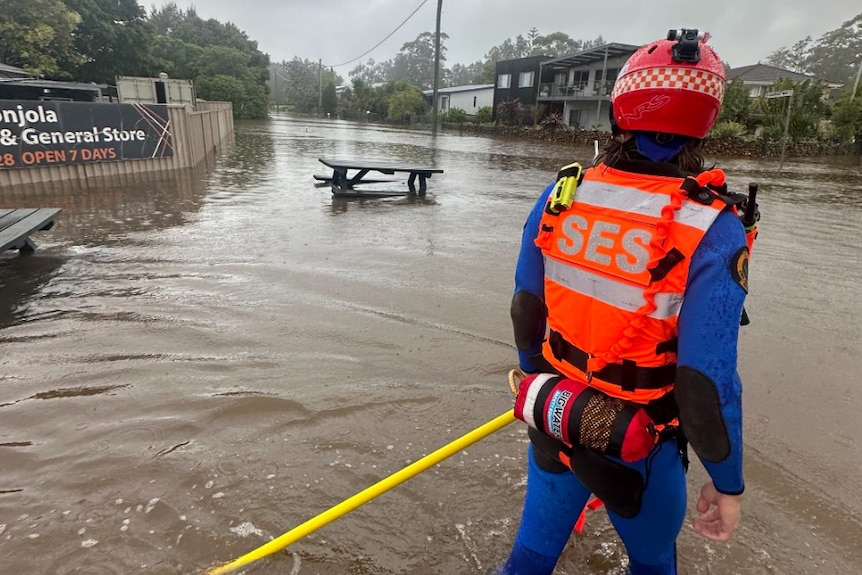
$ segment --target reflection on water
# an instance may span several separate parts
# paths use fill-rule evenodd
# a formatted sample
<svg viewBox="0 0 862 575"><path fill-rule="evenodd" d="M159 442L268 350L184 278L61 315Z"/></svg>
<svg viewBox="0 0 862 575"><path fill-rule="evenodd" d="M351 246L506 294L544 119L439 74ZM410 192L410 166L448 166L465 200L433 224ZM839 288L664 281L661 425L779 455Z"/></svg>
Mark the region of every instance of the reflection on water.
<svg viewBox="0 0 862 575"><path fill-rule="evenodd" d="M190 573L246 553L512 407L505 375L515 362L508 308L521 226L536 197L565 163L591 160L593 149L420 131L276 115L271 121L239 123L235 143L209 172L204 169L129 181L0 191L0 207L55 206L63 208L55 228L33 237L40 248L30 257L0 256L0 506L0 547L4 573ZM854 383L862 369L862 268L857 264L862 170L856 157L795 162L718 160L738 192L757 180L763 221L751 264L750 325L743 330L739 363L745 384L747 476L746 519L731 544L710 544L685 528L679 544L681 570L687 573L856 574L862 565L862 443L862 392ZM517 527L524 489L524 427L511 425L252 567L245 573L490 573L504 559ZM324 171L320 157L354 157L430 164L446 171L431 178L425 198L336 199L311 176ZM590 514L584 536L573 536L556 572L621 575L624 552L603 512ZM689 485L700 485L705 472L695 463Z"/></svg>

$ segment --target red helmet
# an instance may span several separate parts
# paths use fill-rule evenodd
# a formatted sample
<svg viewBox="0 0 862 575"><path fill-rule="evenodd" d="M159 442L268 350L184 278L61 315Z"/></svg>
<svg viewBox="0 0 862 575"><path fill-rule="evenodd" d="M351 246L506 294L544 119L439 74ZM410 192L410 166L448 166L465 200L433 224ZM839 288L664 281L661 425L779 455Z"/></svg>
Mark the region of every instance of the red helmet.
<svg viewBox="0 0 862 575"><path fill-rule="evenodd" d="M621 70L611 95L613 119L621 130L656 132L687 136L701 139L705 137L715 122L721 106L726 80L723 63L711 47L706 44L710 34L699 34L697 30L670 30L666 39L655 41L640 48L631 56Z"/></svg>

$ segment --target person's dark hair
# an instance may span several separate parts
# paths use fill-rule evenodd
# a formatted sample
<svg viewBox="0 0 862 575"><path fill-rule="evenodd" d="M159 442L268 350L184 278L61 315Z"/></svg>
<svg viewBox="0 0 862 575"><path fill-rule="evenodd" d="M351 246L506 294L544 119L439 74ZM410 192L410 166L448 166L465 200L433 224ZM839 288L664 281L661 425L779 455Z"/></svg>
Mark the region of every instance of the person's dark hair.
<svg viewBox="0 0 862 575"><path fill-rule="evenodd" d="M623 140L619 137L612 137L602 152L595 160L595 165L602 163L608 166L612 167L621 160L649 160L639 153L634 137ZM702 155L703 140L691 138L682 149L679 154L668 162L676 166L685 173L698 174L706 170L705 161Z"/></svg>

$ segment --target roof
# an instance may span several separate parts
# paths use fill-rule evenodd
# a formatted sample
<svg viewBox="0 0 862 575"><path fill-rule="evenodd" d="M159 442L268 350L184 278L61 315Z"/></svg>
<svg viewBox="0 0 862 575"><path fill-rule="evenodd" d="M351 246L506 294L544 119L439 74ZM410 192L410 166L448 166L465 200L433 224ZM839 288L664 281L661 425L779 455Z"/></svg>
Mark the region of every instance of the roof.
<svg viewBox="0 0 862 575"><path fill-rule="evenodd" d="M15 67L7 64L0 63L0 76L5 77L33 77L33 75L20 68Z"/></svg>
<svg viewBox="0 0 862 575"><path fill-rule="evenodd" d="M2 80L3 85L8 85L49 89L71 90L78 91L94 92L98 93L106 85L100 85L83 83L63 82L47 80L28 79L10 79Z"/></svg>
<svg viewBox="0 0 862 575"><path fill-rule="evenodd" d="M543 63L545 67L549 66L557 68L569 68L577 66L584 66L592 63L604 61L606 53L608 58L623 56L628 56L634 53L641 46L621 43L610 43L588 49L575 54L551 60Z"/></svg>
<svg viewBox="0 0 862 575"><path fill-rule="evenodd" d="M727 74L728 82L738 78L747 84L761 84L770 85L781 79L788 78L795 82L799 82L807 80L819 80L813 76L762 63L739 67L730 69ZM827 86L834 87L839 87L842 85L831 82L823 81Z"/></svg>
<svg viewBox="0 0 862 575"><path fill-rule="evenodd" d="M465 85L441 88L438 88L438 94L442 94L473 91L492 89L496 86L493 84L483 84L479 85ZM424 90L422 94L431 95L433 94L433 90Z"/></svg>

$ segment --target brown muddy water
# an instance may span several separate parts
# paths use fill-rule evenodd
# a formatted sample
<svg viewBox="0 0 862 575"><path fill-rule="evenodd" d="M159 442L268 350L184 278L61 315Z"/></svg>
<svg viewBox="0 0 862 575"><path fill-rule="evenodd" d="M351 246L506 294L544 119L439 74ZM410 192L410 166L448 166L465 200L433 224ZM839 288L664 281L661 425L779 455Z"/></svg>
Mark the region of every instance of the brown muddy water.
<svg viewBox="0 0 862 575"><path fill-rule="evenodd" d="M239 124L236 139L212 170L126 184L0 192L1 207L54 206L64 208L55 229L35 235L38 252L24 259L11 252L0 257L0 574L195 574L251 551L512 407L505 373L516 364L508 313L520 228L534 200L562 164L591 158L593 151L443 133L437 135L340 122L308 121L278 115L268 122ZM862 237L862 168L857 158L788 162L781 174L776 162L721 160L736 190L758 180L764 218L751 266L750 325L742 330L740 370L744 381L747 493L742 525L730 543L707 542L686 525L678 543L682 574L857 574L862 572ZM254 574L490 574L504 560L518 525L525 480L526 427L518 421L243 571ZM335 200L311 179L324 155L432 163L446 172L431 178L426 199ZM589 515L584 533L572 537L557 574L623 574L625 554L602 510ZM695 462L688 477L691 490L704 482L704 470Z"/></svg>

